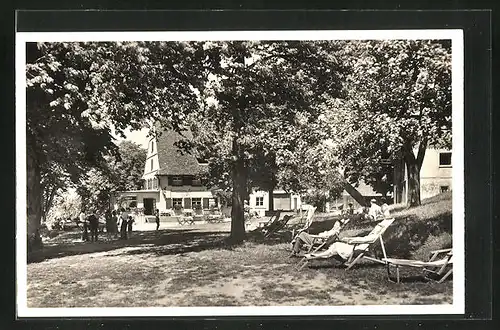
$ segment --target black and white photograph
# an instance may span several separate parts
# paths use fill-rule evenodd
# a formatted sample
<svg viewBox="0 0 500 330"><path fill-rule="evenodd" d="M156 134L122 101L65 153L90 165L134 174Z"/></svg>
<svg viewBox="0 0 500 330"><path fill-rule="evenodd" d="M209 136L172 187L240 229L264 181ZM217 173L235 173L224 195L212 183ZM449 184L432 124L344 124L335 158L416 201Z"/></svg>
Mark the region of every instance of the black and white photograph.
<svg viewBox="0 0 500 330"><path fill-rule="evenodd" d="M463 37L461 30L419 30L244 31L16 33L17 243L17 307L19 316L142 316L464 314L464 252Z"/></svg>

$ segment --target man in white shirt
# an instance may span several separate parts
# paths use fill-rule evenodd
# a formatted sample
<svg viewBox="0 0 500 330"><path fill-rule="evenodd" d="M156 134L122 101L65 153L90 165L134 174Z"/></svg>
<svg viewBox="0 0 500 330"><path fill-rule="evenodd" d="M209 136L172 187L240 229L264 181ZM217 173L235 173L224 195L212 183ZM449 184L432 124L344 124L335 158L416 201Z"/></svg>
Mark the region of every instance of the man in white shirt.
<svg viewBox="0 0 500 330"><path fill-rule="evenodd" d="M88 228L87 217L83 209L79 216L79 220L82 226L82 240L84 241L88 241Z"/></svg>
<svg viewBox="0 0 500 330"><path fill-rule="evenodd" d="M377 218L384 217L384 214L380 206L376 204L376 200L374 199L373 199L370 201L371 205L368 213L368 217L373 220L376 220Z"/></svg>
<svg viewBox="0 0 500 330"><path fill-rule="evenodd" d="M385 200L384 201L381 207L381 210L385 218L389 218L390 216L389 206L388 205Z"/></svg>

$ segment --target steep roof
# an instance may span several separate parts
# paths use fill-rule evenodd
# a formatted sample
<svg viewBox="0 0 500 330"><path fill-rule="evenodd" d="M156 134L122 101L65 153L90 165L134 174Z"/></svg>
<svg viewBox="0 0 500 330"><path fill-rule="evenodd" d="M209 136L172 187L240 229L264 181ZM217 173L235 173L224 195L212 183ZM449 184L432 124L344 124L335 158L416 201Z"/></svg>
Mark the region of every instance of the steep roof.
<svg viewBox="0 0 500 330"><path fill-rule="evenodd" d="M182 151L178 149L175 143L186 138L191 139L193 135L188 131L182 132L182 136L174 131L171 130L167 131L163 131L157 138L157 147L159 166L158 175L195 175L207 170L207 166L203 164L199 164L195 156Z"/></svg>

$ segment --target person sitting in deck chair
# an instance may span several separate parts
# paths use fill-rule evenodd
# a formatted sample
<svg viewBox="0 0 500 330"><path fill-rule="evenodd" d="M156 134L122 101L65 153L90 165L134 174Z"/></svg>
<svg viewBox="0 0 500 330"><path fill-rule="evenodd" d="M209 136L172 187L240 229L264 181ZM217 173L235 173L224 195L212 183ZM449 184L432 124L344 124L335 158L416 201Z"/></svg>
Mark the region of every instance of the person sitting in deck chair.
<svg viewBox="0 0 500 330"><path fill-rule="evenodd" d="M326 251L304 254L305 260L300 269L306 265L309 260L320 259L334 258L346 265L350 268L360 259L363 258L381 263L385 263L377 258L369 257L365 255L369 250L371 245L380 240L382 251L385 258L386 254L382 238L383 234L394 221L394 217L389 219L385 219L376 225L369 234L363 236L353 237L345 237L332 243ZM353 260L353 257L356 251L359 252L357 257Z"/></svg>
<svg viewBox="0 0 500 330"><path fill-rule="evenodd" d="M293 242L292 240L293 248L290 257L298 256L302 246L305 244L309 246L314 245L315 238L319 237L327 239L328 238L339 233L341 229L343 224L349 220L347 219L342 219L335 222L333 226L330 230L322 232L316 235L312 235L304 231L299 234Z"/></svg>

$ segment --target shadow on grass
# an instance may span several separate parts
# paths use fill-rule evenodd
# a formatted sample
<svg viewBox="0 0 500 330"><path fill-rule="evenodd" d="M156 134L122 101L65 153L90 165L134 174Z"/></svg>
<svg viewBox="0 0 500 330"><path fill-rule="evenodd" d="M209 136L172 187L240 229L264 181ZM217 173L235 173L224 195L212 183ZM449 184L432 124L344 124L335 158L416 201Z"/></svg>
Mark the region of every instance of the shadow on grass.
<svg viewBox="0 0 500 330"><path fill-rule="evenodd" d="M39 262L50 259L68 256L110 251L127 247L137 247L140 249L134 250L124 251L123 254L155 253L159 255L166 254L176 254L215 248L223 248L229 246L225 239L227 233L212 231L197 231L190 229L171 230L165 229L164 230L154 231L133 232L129 239L123 240L103 235L100 237L98 242L83 242L79 240L80 233L74 232L58 237L58 241L47 242L42 250L31 253L28 257L28 263L35 262Z"/></svg>

